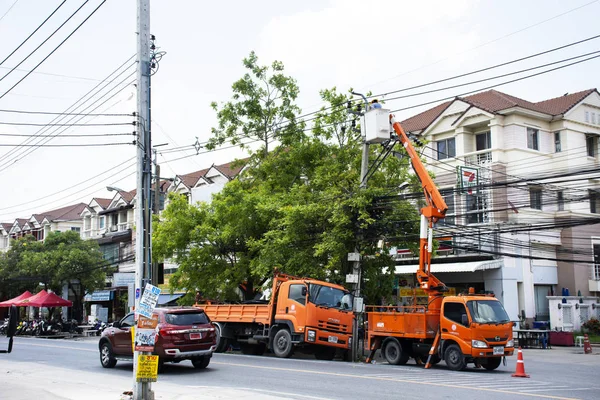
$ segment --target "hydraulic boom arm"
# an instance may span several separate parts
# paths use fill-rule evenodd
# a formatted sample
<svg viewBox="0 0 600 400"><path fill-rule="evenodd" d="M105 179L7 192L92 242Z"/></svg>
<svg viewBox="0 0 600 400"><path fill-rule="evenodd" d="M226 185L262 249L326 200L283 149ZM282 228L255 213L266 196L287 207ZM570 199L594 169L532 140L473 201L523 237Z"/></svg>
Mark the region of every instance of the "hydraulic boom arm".
<svg viewBox="0 0 600 400"><path fill-rule="evenodd" d="M444 291L446 288L444 284L431 274L430 268L431 254L433 248L432 237L432 231L434 223L440 219L444 218L448 208L444 200L437 187L433 181L412 144L407 134L393 115L390 115L390 122L398 137L409 156L414 170L418 177L422 185L427 205L421 209L420 249L419 256L419 269L417 272L417 278L420 288L432 294Z"/></svg>

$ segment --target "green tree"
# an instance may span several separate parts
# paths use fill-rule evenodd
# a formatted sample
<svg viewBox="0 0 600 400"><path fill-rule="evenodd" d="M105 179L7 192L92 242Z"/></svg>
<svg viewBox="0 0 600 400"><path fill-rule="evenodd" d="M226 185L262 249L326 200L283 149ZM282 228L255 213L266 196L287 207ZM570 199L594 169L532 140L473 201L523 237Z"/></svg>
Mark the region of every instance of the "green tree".
<svg viewBox="0 0 600 400"><path fill-rule="evenodd" d="M415 185L415 180L408 172L408 160L388 156L375 170L366 189L360 189L361 139L345 110L348 96L334 89L321 92L321 97L330 105L319 113L312 135L296 135L294 140L273 149L267 154L261 154L260 162L252 162L239 178L227 184L222 192L214 195L211 204L189 205L185 199L174 197L155 230L154 245L155 255L162 259L171 257L181 266L170 281L173 288L199 289L208 297L227 299L235 298L235 291L241 283L245 299L253 298L255 288L265 283L277 266L286 273L323 279L343 283L345 274L352 270L346 255L357 247L362 254L366 293L372 301L391 292L393 281L393 263L386 251L385 246L405 242L416 231L418 213L407 201L400 201L394 196L400 183L408 181ZM394 197L394 204L381 206L380 198ZM371 149L373 161L381 151L376 145ZM383 249L377 246L379 241L386 244Z"/></svg>
<svg viewBox="0 0 600 400"><path fill-rule="evenodd" d="M96 242L82 240L77 232L69 231L65 232L51 232L42 243L29 236L13 241L6 257L8 267L12 268L11 282L27 282L26 286L33 291L39 284L61 295L64 284L76 297L73 306L73 314L76 319L82 319L82 304L84 293L105 287L106 275L106 264Z"/></svg>
<svg viewBox="0 0 600 400"><path fill-rule="evenodd" d="M269 153L271 143L275 141L286 144L292 142L298 132L302 130L302 124L296 124L295 119L300 110L295 104L299 91L296 81L283 73L284 69L284 64L276 60L270 66L260 66L256 55L253 50L243 61L244 66L248 71L243 77L232 85L233 95L232 100L220 105L216 102L211 102L211 107L217 112L218 126L212 129L213 136L209 141L208 148L212 149L226 142L243 147L250 142L258 141L262 142L262 153L265 157Z"/></svg>

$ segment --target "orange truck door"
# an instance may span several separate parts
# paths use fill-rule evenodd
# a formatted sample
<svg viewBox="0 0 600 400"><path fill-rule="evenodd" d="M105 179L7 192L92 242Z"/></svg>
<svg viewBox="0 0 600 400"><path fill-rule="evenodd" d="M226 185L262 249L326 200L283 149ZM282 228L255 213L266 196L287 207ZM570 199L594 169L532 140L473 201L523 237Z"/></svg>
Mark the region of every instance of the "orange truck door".
<svg viewBox="0 0 600 400"><path fill-rule="evenodd" d="M279 298L277 310L278 312L276 318L277 319L289 320L293 325L296 332L303 332L306 324L306 305L307 289L306 285L300 283L288 284L286 281L279 290Z"/></svg>
<svg viewBox="0 0 600 400"><path fill-rule="evenodd" d="M460 302L445 302L443 308L443 315L441 327L443 336L447 339L454 338L464 352L470 353L471 335L471 330L469 326L469 317L465 305Z"/></svg>

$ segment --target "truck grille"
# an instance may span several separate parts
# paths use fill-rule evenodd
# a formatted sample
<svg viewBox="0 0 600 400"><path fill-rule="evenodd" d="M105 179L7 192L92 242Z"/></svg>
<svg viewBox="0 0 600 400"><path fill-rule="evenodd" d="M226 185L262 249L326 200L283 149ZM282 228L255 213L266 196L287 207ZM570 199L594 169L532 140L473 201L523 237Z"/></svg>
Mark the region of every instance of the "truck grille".
<svg viewBox="0 0 600 400"><path fill-rule="evenodd" d="M344 324L329 322L330 321L325 321L319 320L318 323L318 328L324 330L333 332L346 333L348 332L348 326Z"/></svg>

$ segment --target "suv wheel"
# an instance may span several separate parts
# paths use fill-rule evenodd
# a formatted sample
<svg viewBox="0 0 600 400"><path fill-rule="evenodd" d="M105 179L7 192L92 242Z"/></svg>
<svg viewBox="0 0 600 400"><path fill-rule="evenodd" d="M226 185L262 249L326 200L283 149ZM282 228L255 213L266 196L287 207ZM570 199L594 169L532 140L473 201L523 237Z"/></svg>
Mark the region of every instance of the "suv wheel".
<svg viewBox="0 0 600 400"><path fill-rule="evenodd" d="M211 357L200 357L200 358L191 360L193 365L195 369L204 369L209 365Z"/></svg>
<svg viewBox="0 0 600 400"><path fill-rule="evenodd" d="M107 368L113 368L118 363L114 356L110 343L105 342L100 345L100 359L102 367Z"/></svg>

